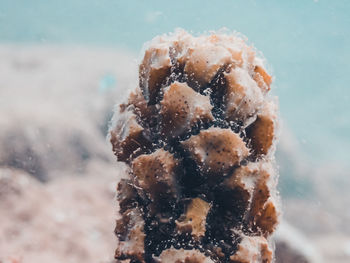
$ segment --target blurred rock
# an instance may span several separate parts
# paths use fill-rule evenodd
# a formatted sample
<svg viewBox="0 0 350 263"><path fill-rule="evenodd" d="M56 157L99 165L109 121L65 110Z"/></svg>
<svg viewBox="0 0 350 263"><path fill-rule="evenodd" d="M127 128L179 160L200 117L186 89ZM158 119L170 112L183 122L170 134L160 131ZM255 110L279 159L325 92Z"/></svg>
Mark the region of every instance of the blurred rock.
<svg viewBox="0 0 350 263"><path fill-rule="evenodd" d="M282 221L278 227L276 232L274 236L275 242L275 253L276 263L321 263L322 261L320 257L320 254L312 244L312 241L309 240L304 236L295 228L293 227L285 221Z"/></svg>
<svg viewBox="0 0 350 263"><path fill-rule="evenodd" d="M132 85L133 64L128 53L107 50L57 47L0 46L0 165L22 169L33 175L43 182L65 171L71 171L75 173L84 172L88 162L95 159L110 162L114 160L110 148L105 139L108 124L114 103L125 93L119 91Z"/></svg>
<svg viewBox="0 0 350 263"><path fill-rule="evenodd" d="M68 176L43 184L23 171L0 168L0 212L1 216L0 233L0 262L53 262L89 262L93 263L106 261L112 259L116 244L113 232L114 217L113 212L114 180L119 176L112 173L110 169L102 164L95 164L95 168L100 170L99 176L88 175L84 177Z"/></svg>

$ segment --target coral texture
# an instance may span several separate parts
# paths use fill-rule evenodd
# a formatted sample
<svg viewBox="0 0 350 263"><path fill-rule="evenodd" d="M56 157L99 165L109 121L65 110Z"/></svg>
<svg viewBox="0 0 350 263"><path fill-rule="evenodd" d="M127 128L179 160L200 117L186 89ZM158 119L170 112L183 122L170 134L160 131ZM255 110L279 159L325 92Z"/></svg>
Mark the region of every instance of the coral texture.
<svg viewBox="0 0 350 263"><path fill-rule="evenodd" d="M129 260L133 262L265 262L273 262L273 253L270 238L276 227L279 213L276 192L276 171L274 167L274 157L277 125L276 102L268 96L272 79L265 69L261 58L256 55L256 51L238 36L231 34L212 34L196 37L180 30L171 35L157 37L148 44L139 67L139 85L114 115L113 123L110 129L110 139L118 160L126 163L129 168L128 178L121 181L118 186L119 217L115 231L119 241L115 256L117 260Z"/></svg>

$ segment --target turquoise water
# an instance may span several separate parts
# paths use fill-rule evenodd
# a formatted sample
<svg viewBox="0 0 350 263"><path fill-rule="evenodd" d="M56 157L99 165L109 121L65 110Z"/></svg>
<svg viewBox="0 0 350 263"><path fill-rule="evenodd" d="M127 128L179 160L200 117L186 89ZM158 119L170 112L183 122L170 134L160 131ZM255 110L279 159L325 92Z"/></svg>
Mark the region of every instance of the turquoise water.
<svg viewBox="0 0 350 263"><path fill-rule="evenodd" d="M303 149L311 158L319 161L328 160L339 160L350 163L350 62L350 0L319 1L305 0L283 1L279 0L261 1L236 0L216 1L163 1L71 0L60 1L40 0L25 1L13 0L0 0L0 43L34 43L77 44L122 47L138 53L144 42L156 35L171 31L178 26L197 33L224 27L244 33L255 46L264 53L276 76L274 93L280 97L280 106L285 125L295 134Z"/></svg>

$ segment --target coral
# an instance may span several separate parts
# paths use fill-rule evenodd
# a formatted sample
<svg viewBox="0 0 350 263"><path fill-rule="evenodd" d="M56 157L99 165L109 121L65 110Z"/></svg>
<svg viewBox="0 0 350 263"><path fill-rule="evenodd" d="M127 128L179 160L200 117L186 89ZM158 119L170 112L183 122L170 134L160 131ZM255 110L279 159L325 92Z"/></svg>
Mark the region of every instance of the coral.
<svg viewBox="0 0 350 263"><path fill-rule="evenodd" d="M238 246L238 251L234 255L230 256L230 261L240 263L257 263L261 262L266 263L272 261L272 252L268 245L267 240L262 237L252 237L244 236Z"/></svg>
<svg viewBox="0 0 350 263"><path fill-rule="evenodd" d="M204 254L199 251L194 249L190 250L178 249L171 248L162 252L160 256L155 258L155 262L160 263L176 263L180 262L189 263L213 263L213 262L210 258L205 256Z"/></svg>
<svg viewBox="0 0 350 263"><path fill-rule="evenodd" d="M144 228L144 221L140 210L137 206L136 208L126 210L117 221L115 232L119 239L119 244L117 249L115 253L115 258L126 259L132 259L137 260L140 262L144 262L144 241L145 237Z"/></svg>
<svg viewBox="0 0 350 263"><path fill-rule="evenodd" d="M272 262L273 254L270 238L278 223L279 210L276 189L277 172L274 166L274 155L278 121L276 102L268 96L272 79L265 69L262 59L257 56L255 50L239 37L231 34L214 34L196 37L180 30L173 34L156 38L148 44L139 68L139 87L131 93L127 102L121 105L115 115L110 130L110 140L118 160L129 165L129 178L121 181L118 186L119 218L116 229L119 243L115 256L117 260L129 260L133 262L265 262Z"/></svg>
<svg viewBox="0 0 350 263"><path fill-rule="evenodd" d="M199 239L205 236L205 230L206 232L205 226L208 213L210 209L210 204L199 198L193 198L186 209L185 214L176 221L177 229L181 232L190 232L192 237L196 239Z"/></svg>

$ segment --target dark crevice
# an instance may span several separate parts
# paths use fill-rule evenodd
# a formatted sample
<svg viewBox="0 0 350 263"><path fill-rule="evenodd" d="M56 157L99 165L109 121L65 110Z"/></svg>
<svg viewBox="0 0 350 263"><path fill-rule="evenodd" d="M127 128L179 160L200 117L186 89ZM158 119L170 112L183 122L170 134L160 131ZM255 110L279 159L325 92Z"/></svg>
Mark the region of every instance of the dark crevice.
<svg viewBox="0 0 350 263"><path fill-rule="evenodd" d="M246 205L241 199L241 192L238 190L220 187L215 190L215 199L209 214L208 215L206 225L207 227L205 236L203 242L212 251L219 248L224 255L224 258L220 258L220 262L229 262L229 257L237 251L240 240L239 234L234 231L240 230L239 227L243 221L244 211L245 213Z"/></svg>
<svg viewBox="0 0 350 263"><path fill-rule="evenodd" d="M218 72L209 84L201 90L202 95L203 94L210 94L210 99L211 103L213 106L212 113L215 119L219 122L224 121L225 117L224 115L225 113L225 98L224 94L226 94L227 87L227 83L225 78L224 75L224 69L222 69L218 71Z"/></svg>
<svg viewBox="0 0 350 263"><path fill-rule="evenodd" d="M159 256L162 251L171 247L172 246L176 246L178 241L176 237L175 220L183 213L184 209L183 205L175 200L171 201L162 199L164 201L157 204L157 213L158 214L154 215L150 212L152 203L146 206L146 210L144 214L145 226L145 258L146 262L152 262L152 256Z"/></svg>

